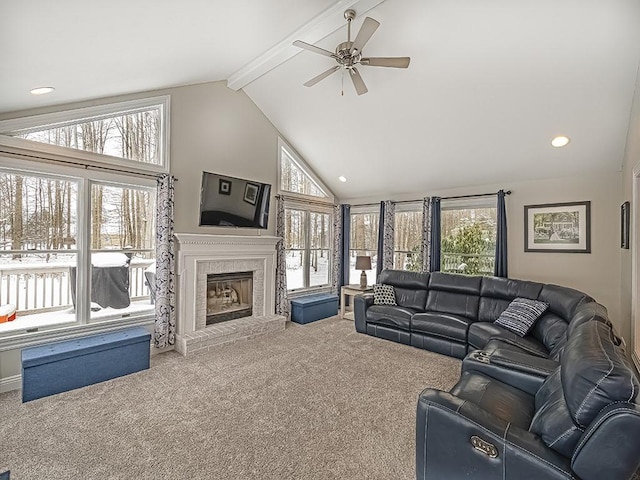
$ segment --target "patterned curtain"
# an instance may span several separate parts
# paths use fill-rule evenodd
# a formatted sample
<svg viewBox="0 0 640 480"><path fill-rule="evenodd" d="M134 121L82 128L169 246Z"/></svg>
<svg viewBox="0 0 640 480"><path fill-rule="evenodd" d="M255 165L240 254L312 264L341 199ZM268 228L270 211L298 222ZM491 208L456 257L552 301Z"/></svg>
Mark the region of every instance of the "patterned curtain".
<svg viewBox="0 0 640 480"><path fill-rule="evenodd" d="M422 245L421 249L422 261L422 272L430 272L430 260L431 238L431 227L432 203L430 197L425 197L423 200L423 211L422 234Z"/></svg>
<svg viewBox="0 0 640 480"><path fill-rule="evenodd" d="M343 233L342 230L342 210L341 205L334 205L333 210L333 241L332 264L332 273L331 277L332 291L333 294L338 294L342 285L342 243L343 245L342 238Z"/></svg>
<svg viewBox="0 0 640 480"><path fill-rule="evenodd" d="M386 268L391 269L394 265L394 253L395 231L395 203L391 201L385 201L384 218L383 224L384 228L382 266L384 270Z"/></svg>
<svg viewBox="0 0 640 480"><path fill-rule="evenodd" d="M431 202L431 237L430 235L431 242L429 255L430 271L440 271L441 257L441 210L440 203L441 199L438 197L432 197Z"/></svg>
<svg viewBox="0 0 640 480"><path fill-rule="evenodd" d="M497 231L494 274L496 276L508 278L507 244L507 223L505 199L505 193L503 190L499 190L497 197Z"/></svg>
<svg viewBox="0 0 640 480"><path fill-rule="evenodd" d="M176 322L175 315L175 262L173 228L174 208L174 180L171 175L163 174L158 179L157 189L156 242L155 310L154 341L155 347L161 348L175 343Z"/></svg>
<svg viewBox="0 0 640 480"><path fill-rule="evenodd" d="M290 309L289 301L287 297L286 266L286 257L284 241L285 237L285 216L284 199L279 195L275 197L277 201L276 222L276 234L280 239L276 246L277 253L276 270L276 286L275 313L279 315L283 315L288 317Z"/></svg>
<svg viewBox="0 0 640 480"><path fill-rule="evenodd" d="M380 208L380 214L378 238L378 249L377 274L379 275L382 270L388 268L393 268L394 258L394 241L395 219L395 203L391 201L382 201Z"/></svg>
<svg viewBox="0 0 640 480"><path fill-rule="evenodd" d="M349 284L350 266L350 229L351 225L350 204L342 204L341 207L342 231L342 235L341 256L340 260L341 266L341 279L340 284L341 286Z"/></svg>

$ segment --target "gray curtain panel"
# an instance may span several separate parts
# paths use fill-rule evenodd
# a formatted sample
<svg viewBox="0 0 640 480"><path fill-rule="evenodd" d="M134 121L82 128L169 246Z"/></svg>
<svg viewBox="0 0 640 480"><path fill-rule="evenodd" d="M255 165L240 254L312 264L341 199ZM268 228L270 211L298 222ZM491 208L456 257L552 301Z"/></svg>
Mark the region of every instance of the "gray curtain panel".
<svg viewBox="0 0 640 480"><path fill-rule="evenodd" d="M430 197L425 197L423 200L423 210L422 233L422 244L421 248L422 262L422 272L430 272L430 261L431 239L431 229L432 203Z"/></svg>
<svg viewBox="0 0 640 480"><path fill-rule="evenodd" d="M281 237L276 246L277 253L276 270L276 286L275 313L279 315L289 316L290 308L289 301L287 295L286 269L285 236L285 216L284 199L280 196L276 196L277 205L276 218L276 236Z"/></svg>
<svg viewBox="0 0 640 480"><path fill-rule="evenodd" d="M440 271L441 263L441 201L440 197L434 197L431 198L431 241L429 257L430 255L430 271Z"/></svg>
<svg viewBox="0 0 640 480"><path fill-rule="evenodd" d="M494 275L501 277L508 277L507 243L507 223L505 199L505 194L504 190L500 190L497 194L497 232L496 245L495 260Z"/></svg>
<svg viewBox="0 0 640 480"><path fill-rule="evenodd" d="M342 277L342 264L341 260L342 254L342 206L338 204L333 206L333 242L332 265L331 281L332 285L332 293L337 295L341 287Z"/></svg>
<svg viewBox="0 0 640 480"><path fill-rule="evenodd" d="M154 341L155 347L161 348L175 343L176 322L175 313L175 268L174 227L173 223L174 213L174 180L171 175L163 174L158 179L157 187L156 242L155 308Z"/></svg>

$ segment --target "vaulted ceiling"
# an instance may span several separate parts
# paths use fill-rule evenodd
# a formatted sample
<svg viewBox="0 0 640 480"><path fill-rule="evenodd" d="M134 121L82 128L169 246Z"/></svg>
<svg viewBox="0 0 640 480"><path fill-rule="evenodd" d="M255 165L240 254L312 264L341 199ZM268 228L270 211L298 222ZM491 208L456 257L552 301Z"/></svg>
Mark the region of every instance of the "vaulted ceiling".
<svg viewBox="0 0 640 480"><path fill-rule="evenodd" d="M380 196L480 184L588 173L618 171L621 165L640 53L640 3L636 0L544 0L533 2L458 0L265 0L184 0L177 2L112 0L107 2L24 0L4 0L0 4L0 112L207 81L227 80L232 89L242 88L338 197ZM347 38L343 12L346 8L356 9L352 38L367 15L382 23L363 51L368 56L411 56L409 69L363 67L359 69L370 92L357 96L348 76L336 73L309 89L301 84L335 64L332 59L291 47L291 40L298 38L332 51ZM54 84L55 94L36 98L28 93L32 87ZM569 146L557 149L550 146L551 137L561 134L571 137Z"/></svg>

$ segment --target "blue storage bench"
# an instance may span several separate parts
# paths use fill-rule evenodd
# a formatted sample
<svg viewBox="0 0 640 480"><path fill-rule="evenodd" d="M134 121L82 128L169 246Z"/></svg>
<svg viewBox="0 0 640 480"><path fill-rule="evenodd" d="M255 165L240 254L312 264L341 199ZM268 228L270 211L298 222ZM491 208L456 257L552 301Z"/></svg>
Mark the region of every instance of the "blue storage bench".
<svg viewBox="0 0 640 480"><path fill-rule="evenodd" d="M295 298L291 300L292 309L291 312L291 320L297 323L304 324L337 315L338 309L338 296L331 294L318 294Z"/></svg>
<svg viewBox="0 0 640 480"><path fill-rule="evenodd" d="M150 335L142 326L117 331L22 349L22 401L24 402L93 384L149 368L150 362Z"/></svg>

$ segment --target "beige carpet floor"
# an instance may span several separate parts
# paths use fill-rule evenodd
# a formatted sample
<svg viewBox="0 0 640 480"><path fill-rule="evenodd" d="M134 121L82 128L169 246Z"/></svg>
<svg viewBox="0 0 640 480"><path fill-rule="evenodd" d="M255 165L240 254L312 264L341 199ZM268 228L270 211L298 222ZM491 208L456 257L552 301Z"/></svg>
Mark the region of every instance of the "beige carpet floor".
<svg viewBox="0 0 640 480"><path fill-rule="evenodd" d="M306 325L287 324L286 331L226 346L214 352L185 358L174 352L153 356L151 369L103 383L22 404L18 390L0 395L0 472L10 468L12 480L115 479L280 479L357 479L414 480L416 396L427 386L449 389L459 377L459 360L356 333L352 322L335 317Z"/></svg>

